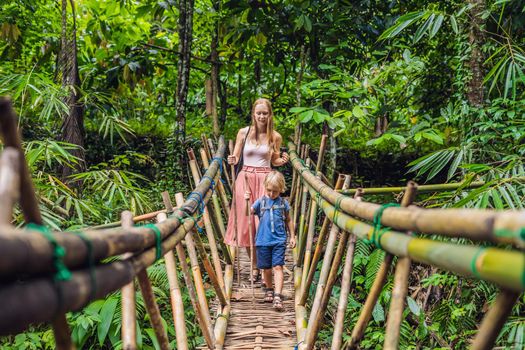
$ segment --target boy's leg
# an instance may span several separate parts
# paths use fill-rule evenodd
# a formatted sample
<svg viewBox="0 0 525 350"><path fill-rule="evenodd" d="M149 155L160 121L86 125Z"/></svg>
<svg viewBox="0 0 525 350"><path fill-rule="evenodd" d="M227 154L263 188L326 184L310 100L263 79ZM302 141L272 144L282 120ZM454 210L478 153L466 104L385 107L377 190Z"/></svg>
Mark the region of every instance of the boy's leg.
<svg viewBox="0 0 525 350"><path fill-rule="evenodd" d="M285 244L280 244L273 247L272 252L272 268L274 273L275 293L280 294L282 293L284 278L283 269L284 261L286 246Z"/></svg>
<svg viewBox="0 0 525 350"><path fill-rule="evenodd" d="M265 284L267 288L271 288L273 287L272 282L272 269L270 268L268 268L263 270L263 277Z"/></svg>
<svg viewBox="0 0 525 350"><path fill-rule="evenodd" d="M274 266L273 269L274 276L275 282L275 293L278 294L282 294L283 285L284 277L283 270L283 266L281 265L279 266ZM269 275L271 276L271 269L270 271L269 269L270 273Z"/></svg>

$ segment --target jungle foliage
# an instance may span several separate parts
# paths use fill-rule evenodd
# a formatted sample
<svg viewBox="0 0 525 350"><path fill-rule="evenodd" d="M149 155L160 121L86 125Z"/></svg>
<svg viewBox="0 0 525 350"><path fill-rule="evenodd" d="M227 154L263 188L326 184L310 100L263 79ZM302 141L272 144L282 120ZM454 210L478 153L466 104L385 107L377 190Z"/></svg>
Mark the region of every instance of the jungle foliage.
<svg viewBox="0 0 525 350"><path fill-rule="evenodd" d="M525 144L525 4L520 0L390 0L336 1L320 0L272 1L196 0L193 5L193 28L188 95L185 104L185 129L178 128L177 91L179 52L179 2L171 0L87 0L67 1L65 22L60 2L43 0L3 0L0 9L0 95L12 95L21 122L27 159L34 179L46 225L63 229L114 221L123 209L139 213L161 208L160 191L186 191L191 187L183 161L185 145L198 145L201 133L212 134L212 115L206 112L206 80L212 78L214 65L218 66L216 101L218 121L226 137L233 138L238 128L248 123L252 100L262 95L274 103L277 128L287 140L299 122L305 140L317 147L322 129L331 136L327 168L353 174L354 185L398 185L411 177L422 183L482 178L487 184L479 189L436 194L421 199L421 204L431 207L460 207L522 209ZM489 302L496 296L496 288L483 282L475 282L417 265L410 278L420 289L411 290L402 331L402 348L465 348ZM85 348L119 348L119 293L69 316L76 344ZM359 243L355 260L353 291L349 305L346 329L351 329L380 261L380 254ZM78 156L78 145L62 140L63 121L71 114L70 95L74 93L83 109L84 155ZM523 297L499 338L499 346L524 348L525 316ZM392 285L391 281L385 288L362 346L366 348L381 348L385 315ZM53 347L52 332L37 326L31 331L8 339L2 347L24 349ZM64 85L61 50L71 50L72 36L77 47L78 85ZM146 321L140 324L142 349L156 348L152 331ZM166 277L153 268L151 273L159 279L155 292L168 305ZM64 178L62 168L82 169ZM328 328L320 338L321 345L330 341ZM188 306L188 328L195 325ZM74 21L76 34L70 33Z"/></svg>

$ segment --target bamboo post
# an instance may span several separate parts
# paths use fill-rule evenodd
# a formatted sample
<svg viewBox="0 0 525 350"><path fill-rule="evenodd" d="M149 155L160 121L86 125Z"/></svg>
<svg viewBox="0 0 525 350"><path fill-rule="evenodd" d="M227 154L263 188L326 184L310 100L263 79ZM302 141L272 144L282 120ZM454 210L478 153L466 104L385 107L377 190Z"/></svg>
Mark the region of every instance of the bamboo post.
<svg viewBox="0 0 525 350"><path fill-rule="evenodd" d="M159 307L156 302L151 283L148 277L146 269L141 270L143 271L138 272L137 277L146 308L147 311L158 342L161 349L165 350L169 349L169 342L166 330L163 325ZM124 211L121 216L122 226L124 228L129 228L133 227L132 213L128 211Z"/></svg>
<svg viewBox="0 0 525 350"><path fill-rule="evenodd" d="M303 271L308 270L305 274L306 278L304 282L301 287L301 294L300 301L301 305L305 305L309 292L310 287L314 277L316 271L316 267L321 255L322 248L327 231L328 233L329 222L329 218L325 216L323 224L319 234L317 243L313 258L311 263L303 268ZM338 177L335 188L338 189L342 188L343 184L345 180L345 175L341 174ZM305 260L306 262L306 255Z"/></svg>
<svg viewBox="0 0 525 350"><path fill-rule="evenodd" d="M233 220L234 224L234 232L235 236L234 239L236 243L235 247L234 247L236 259L237 285L240 286L240 266L239 243L239 235L237 221L236 196L236 192L235 188L236 188L235 182L236 182L235 166L231 164L232 192L232 211L234 216ZM233 155L234 147L233 140L229 140L229 147L230 155Z"/></svg>
<svg viewBox="0 0 525 350"><path fill-rule="evenodd" d="M304 260L302 264L303 268L303 272L304 276L308 275L310 264L311 259L312 251L313 240L316 228L317 217L317 213L318 205L315 199L312 196L310 203L310 213L308 225L308 229L306 237L306 245L304 249ZM302 292L304 293L304 289Z"/></svg>
<svg viewBox="0 0 525 350"><path fill-rule="evenodd" d="M185 284L187 288L191 303L195 311L196 317L208 347L213 350L215 341L212 330L207 325L205 313L206 311L201 308L191 276L189 267L187 263L186 256L183 246L179 243L175 247L180 266L183 273ZM164 204L168 213L174 210L168 192L163 192L162 195Z"/></svg>
<svg viewBox="0 0 525 350"><path fill-rule="evenodd" d="M245 203L246 209L246 215L248 219L249 234L250 244L250 278L252 294L252 303L254 306L255 302L254 279L252 274L254 270L253 260L254 262L254 248L255 250L253 239L254 238L253 233L253 228L251 222L252 220L250 210L250 200L246 199ZM245 184L248 184L248 180L247 173L244 173L245 179Z"/></svg>
<svg viewBox="0 0 525 350"><path fill-rule="evenodd" d="M355 235L351 235L348 244L344 267L342 273L342 282L339 300L337 307L336 318L334 324L334 329L332 341L331 350L340 350L342 345L342 335L346 310L348 303L348 298L351 286L351 282L355 245L356 239Z"/></svg>
<svg viewBox="0 0 525 350"><path fill-rule="evenodd" d="M303 198L302 194L304 194L304 182L302 179L302 174L299 174L297 185L296 195L297 199L299 199L294 202L294 221L295 227L299 227L299 222L300 218L299 213L299 208L300 208L304 205ZM300 151L301 153L301 158L304 158L306 150L306 146L303 146ZM298 233L300 232L299 230Z"/></svg>
<svg viewBox="0 0 525 350"><path fill-rule="evenodd" d="M308 324L309 325L314 322L314 318L317 313L322 300L323 292L323 288L327 285L327 281L329 276L331 263L334 256L334 251L337 238L339 232L339 228L336 224L332 224L327 243L325 253L322 264L318 282L312 305L309 319ZM305 305L308 297L308 293L306 293L300 301L301 305ZM346 176L343 184L343 188L346 188L349 184L350 177Z"/></svg>
<svg viewBox="0 0 525 350"><path fill-rule="evenodd" d="M222 289L224 289L224 280L223 273L219 256L218 252L217 245L212 226L207 208L205 205L202 215L204 221L206 234L210 245L212 257L213 262L216 274L217 275ZM189 162L190 167L195 183L199 183L200 177L197 165L195 160L190 159Z"/></svg>
<svg viewBox="0 0 525 350"><path fill-rule="evenodd" d="M394 278L394 284L386 326L384 345L384 349L393 350L398 348L400 333L400 329L402 321L405 302L408 289L408 283L411 261L410 257L406 256L398 259L396 266ZM416 183L409 181L406 188L402 203L403 206L409 206L414 200L416 195L417 189Z"/></svg>
<svg viewBox="0 0 525 350"><path fill-rule="evenodd" d="M177 349L184 350L188 349L187 335L185 323L184 305L183 304L182 295L179 284L177 270L173 251L169 250L164 256L165 265L167 273L168 280L170 287L170 298L172 309L172 313L174 321L176 339L177 343ZM157 216L157 222L162 222L167 219L167 215L164 213L159 213Z"/></svg>
<svg viewBox="0 0 525 350"><path fill-rule="evenodd" d="M197 256L197 251L201 257L202 262L204 267L207 272L211 282L215 290L220 303L224 307L227 303L226 298L223 290L220 285L219 280L210 262L206 251L203 243L199 234L194 228L191 233L188 233L186 237L191 239L191 247L192 253L191 253L194 257L194 262L192 262L192 270L194 264L199 267ZM176 193L176 201L177 205L181 205L184 201L182 193ZM187 247L190 252L190 240L188 240ZM203 288L203 294L204 300L206 300L205 293ZM190 262L192 258L190 254ZM201 284L202 282L202 274L201 276ZM211 324L211 317L210 319L210 326ZM199 272L200 274L200 267Z"/></svg>
<svg viewBox="0 0 525 350"><path fill-rule="evenodd" d="M337 277L337 273L345 250L345 248L350 249L350 247L346 247L349 235L349 231L342 231L336 252L336 253L332 262L329 275L327 282L322 291L322 297L315 315L311 314L309 319L313 318L313 322L309 322L307 332L305 343L305 349L310 350L314 348L316 338L319 330L323 322L322 322L328 303L331 293Z"/></svg>
<svg viewBox="0 0 525 350"><path fill-rule="evenodd" d="M191 268L195 287L197 294L198 301L200 305L203 314L205 318L206 327L211 331L212 329L212 322L203 281L202 274L199 263L196 249L195 244L193 238L193 234L194 230L190 230L185 237L187 244L187 250L190 261ZM182 193L176 193L175 198L177 206L181 206L184 202L184 198Z"/></svg>
<svg viewBox="0 0 525 350"><path fill-rule="evenodd" d="M362 309L358 320L352 332L351 338L345 346L345 349L354 349L358 345L364 334L364 331L372 315L372 311L376 304L383 287L386 282L391 264L394 256L386 251L383 262L377 274L373 284ZM411 190L406 192L402 200L401 205L403 207L408 207L414 199L415 193L415 187Z"/></svg>
<svg viewBox="0 0 525 350"><path fill-rule="evenodd" d="M24 155L22 147L22 142L18 126L17 117L12 107L11 100L6 97L0 97L0 132L3 142L5 148L9 147L19 154L19 171L20 173L19 182L20 204L26 223L33 223L41 226L43 223L36 196L34 187ZM58 314L52 322L53 331L55 336L56 348L60 350L67 350L76 349L71 340L70 331L65 314Z"/></svg>
<svg viewBox="0 0 525 350"><path fill-rule="evenodd" d="M121 288L122 329L121 334L122 342L124 350L133 350L137 349L136 338L137 340L136 329L136 293L134 281L133 279L132 281ZM128 210L121 213L121 224L123 228L131 227L134 225L127 225L127 215L131 214ZM121 256L122 260L130 258L133 254L131 253L126 253Z"/></svg>
<svg viewBox="0 0 525 350"><path fill-rule="evenodd" d="M495 302L485 316L473 341L471 349L474 350L487 350L492 349L497 338L502 328L510 314L514 305L521 294L520 292L513 291L502 289L496 298Z"/></svg>
<svg viewBox="0 0 525 350"><path fill-rule="evenodd" d="M0 156L0 198L3 198L0 201L0 225L10 225L12 220L13 208L19 197L19 187L20 179L18 171L20 167L20 153L15 149L11 147L5 148Z"/></svg>
<svg viewBox="0 0 525 350"><path fill-rule="evenodd" d="M302 266L304 258L306 241L306 235L308 228L308 224L305 219L310 216L311 208L315 201L311 198L309 205L307 204L308 192L308 188L305 183L303 186L303 197L301 203L301 215L299 219L298 244L299 245L298 252L298 266ZM310 162L307 160L306 164L309 166Z"/></svg>
<svg viewBox="0 0 525 350"><path fill-rule="evenodd" d="M225 214L227 218L230 214L230 205L222 181L218 181L216 188L216 192L218 192L220 199L220 206ZM204 148L200 148L200 152L203 165L206 170L209 166L209 159L207 153ZM218 207L219 205L219 200L214 192L215 199L213 204ZM224 234L224 224L222 220L222 215L220 223L222 228L220 232ZM221 179L225 173L227 175L227 171L223 171L221 174ZM219 212L220 214L220 209L216 208ZM214 203L217 202L217 204Z"/></svg>

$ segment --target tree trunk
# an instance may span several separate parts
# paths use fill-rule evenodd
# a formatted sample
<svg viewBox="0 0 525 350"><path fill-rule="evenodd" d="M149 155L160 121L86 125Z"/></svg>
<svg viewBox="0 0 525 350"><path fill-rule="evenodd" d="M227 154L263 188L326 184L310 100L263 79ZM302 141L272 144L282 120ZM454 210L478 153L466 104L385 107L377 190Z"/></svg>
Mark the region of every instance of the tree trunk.
<svg viewBox="0 0 525 350"><path fill-rule="evenodd" d="M176 139L180 145L184 145L185 141L186 111L187 98L188 92L190 72L191 47L193 23L193 14L194 0L179 0L179 19L178 23L179 41L179 49L180 55L177 67L178 69L178 73L176 95L176 128L175 126Z"/></svg>
<svg viewBox="0 0 525 350"><path fill-rule="evenodd" d="M86 167L85 162L83 112L83 105L79 103L80 95L78 88L80 81L78 69L77 55L75 6L74 0L70 0L73 22L71 32L68 36L67 23L67 0L62 0L62 21L61 48L59 61L61 73L62 87L69 92L64 102L67 104L69 111L67 115L63 116L63 120L61 128L61 140L78 146L78 148L70 152L77 158L78 162L73 169L65 165L61 167L62 180L66 181L69 176L75 172L79 172L84 171ZM80 184L76 182L76 187Z"/></svg>
<svg viewBox="0 0 525 350"><path fill-rule="evenodd" d="M482 66L484 58L481 49L484 37L482 29L483 24L482 13L485 8L485 0L467 0L468 4L472 6L471 15L469 37L469 43L471 47L471 54L469 62L469 66L471 73L471 78L468 85L467 96L471 105L475 107L482 107L484 95L483 86L484 74Z"/></svg>

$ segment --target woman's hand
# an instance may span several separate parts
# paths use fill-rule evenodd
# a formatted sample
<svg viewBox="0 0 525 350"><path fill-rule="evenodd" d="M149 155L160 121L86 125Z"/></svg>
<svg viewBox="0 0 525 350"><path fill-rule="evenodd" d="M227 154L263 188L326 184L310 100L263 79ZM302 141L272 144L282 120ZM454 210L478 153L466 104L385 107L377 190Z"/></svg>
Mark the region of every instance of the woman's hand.
<svg viewBox="0 0 525 350"><path fill-rule="evenodd" d="M246 191L244 195L244 199L246 200L250 200L251 196L251 192L250 191Z"/></svg>
<svg viewBox="0 0 525 350"><path fill-rule="evenodd" d="M237 163L237 157L234 155L229 155L227 158L227 160L228 164L232 165L236 165Z"/></svg>
<svg viewBox="0 0 525 350"><path fill-rule="evenodd" d="M280 165L282 165L286 164L289 160L289 155L285 152L283 152L281 156L282 162L282 164Z"/></svg>

